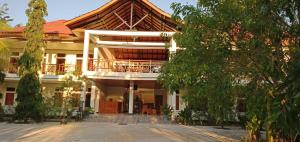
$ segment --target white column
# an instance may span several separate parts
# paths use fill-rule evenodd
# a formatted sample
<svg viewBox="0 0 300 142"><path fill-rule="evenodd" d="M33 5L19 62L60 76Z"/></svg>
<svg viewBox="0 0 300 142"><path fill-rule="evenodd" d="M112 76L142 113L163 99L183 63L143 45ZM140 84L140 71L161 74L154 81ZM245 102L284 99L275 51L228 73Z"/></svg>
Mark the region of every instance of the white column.
<svg viewBox="0 0 300 142"><path fill-rule="evenodd" d="M99 113L99 105L100 101L101 91L102 90L98 89L96 95L95 108L95 113L94 111L95 114Z"/></svg>
<svg viewBox="0 0 300 142"><path fill-rule="evenodd" d="M91 108L95 110L95 106L96 102L95 104L97 90L96 83L94 82L92 82L91 91L91 98L90 102Z"/></svg>
<svg viewBox="0 0 300 142"><path fill-rule="evenodd" d="M176 108L176 92L171 92L173 93L169 92L167 97L167 101L168 105L172 107L174 111Z"/></svg>
<svg viewBox="0 0 300 142"><path fill-rule="evenodd" d="M88 72L88 64L89 52L90 36L89 32L85 31L84 38L84 43L83 56L82 71L83 75L87 70Z"/></svg>
<svg viewBox="0 0 300 142"><path fill-rule="evenodd" d="M81 101L81 105L84 105L82 106L83 110L85 109L85 105L86 93L86 82L83 82L81 88L81 98L80 96Z"/></svg>
<svg viewBox="0 0 300 142"><path fill-rule="evenodd" d="M175 53L176 53L177 48L177 44L173 37L172 37L170 42L171 42L170 52Z"/></svg>
<svg viewBox="0 0 300 142"><path fill-rule="evenodd" d="M94 59L93 64L95 68L95 71L98 71L99 61L99 48L94 48L94 52L93 61Z"/></svg>
<svg viewBox="0 0 300 142"><path fill-rule="evenodd" d="M171 91L168 95L168 105L172 107L173 109L172 118L170 119L175 120L175 116L177 115L176 106L176 95L177 95L175 91L173 92L171 94ZM170 41L171 45L171 47L169 49L170 55L169 60L171 60L172 56L172 54L175 54L177 50L177 44L173 37L172 37Z"/></svg>
<svg viewBox="0 0 300 142"><path fill-rule="evenodd" d="M51 54L51 59L50 63L52 64L56 64L57 62L57 54Z"/></svg>
<svg viewBox="0 0 300 142"><path fill-rule="evenodd" d="M175 112L176 110L176 97L177 95L175 91L172 93L172 98L171 96L172 102L172 107L174 110Z"/></svg>
<svg viewBox="0 0 300 142"><path fill-rule="evenodd" d="M169 92L168 95L168 99L167 97L168 102L168 106L171 106L173 110L173 112L171 118L173 120L175 120L175 116L177 115L176 106L176 94L177 96L176 92L171 92L173 93Z"/></svg>
<svg viewBox="0 0 300 142"><path fill-rule="evenodd" d="M133 114L133 103L134 99L133 101L134 97L134 82L132 81L130 81L129 94L129 114Z"/></svg>

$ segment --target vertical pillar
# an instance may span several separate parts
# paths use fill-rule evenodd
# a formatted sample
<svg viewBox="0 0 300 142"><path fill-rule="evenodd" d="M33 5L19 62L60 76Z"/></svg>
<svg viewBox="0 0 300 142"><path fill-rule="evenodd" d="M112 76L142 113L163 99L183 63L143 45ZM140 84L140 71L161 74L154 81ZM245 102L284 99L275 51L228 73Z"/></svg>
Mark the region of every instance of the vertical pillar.
<svg viewBox="0 0 300 142"><path fill-rule="evenodd" d="M168 105L172 107L174 111L176 108L176 92L171 92L173 93L169 92L168 95L167 99Z"/></svg>
<svg viewBox="0 0 300 142"><path fill-rule="evenodd" d="M90 36L89 32L85 31L84 38L84 43L83 56L82 71L83 75L87 70L88 72L88 64L89 52Z"/></svg>
<svg viewBox="0 0 300 142"><path fill-rule="evenodd" d="M171 42L170 52L172 53L176 53L177 48L177 44L173 37L172 37L170 42Z"/></svg>
<svg viewBox="0 0 300 142"><path fill-rule="evenodd" d="M128 110L129 114L133 114L133 103L134 99L133 101L134 97L134 82L132 81L130 81L129 94L129 112Z"/></svg>
<svg viewBox="0 0 300 142"><path fill-rule="evenodd" d="M80 102L82 103L80 104L83 110L85 109L85 105L86 93L86 82L83 82L81 88L81 95L80 99L81 101Z"/></svg>
<svg viewBox="0 0 300 142"><path fill-rule="evenodd" d="M177 95L175 91L172 93L172 98L171 96L172 101L172 105L171 105L174 111L176 111L176 97Z"/></svg>
<svg viewBox="0 0 300 142"><path fill-rule="evenodd" d="M169 93L168 98L169 105L173 108L172 118L170 119L175 120L175 116L177 115L176 106L176 95L177 95L175 91L174 92L170 93L172 92ZM177 50L177 44L173 37L172 37L170 41L171 45L170 50L169 48L170 55L169 60L171 60L173 54L175 54Z"/></svg>
<svg viewBox="0 0 300 142"><path fill-rule="evenodd" d="M97 90L96 83L94 82L92 82L91 91L91 101L90 102L91 108L95 110L95 106L96 102L95 104Z"/></svg>
<svg viewBox="0 0 300 142"><path fill-rule="evenodd" d="M98 89L96 94L95 107L95 113L94 111L95 114L99 113L99 105L100 101L101 91L102 90Z"/></svg>
<svg viewBox="0 0 300 142"><path fill-rule="evenodd" d="M176 106L176 95L177 95L175 91L173 92L169 92L168 95L168 106L171 106L173 110L173 112L171 118L173 120L175 120L175 116L177 115Z"/></svg>
<svg viewBox="0 0 300 142"><path fill-rule="evenodd" d="M98 71L99 67L98 69L99 65L99 48L94 48L94 52L93 61L94 69L95 67L94 71Z"/></svg>

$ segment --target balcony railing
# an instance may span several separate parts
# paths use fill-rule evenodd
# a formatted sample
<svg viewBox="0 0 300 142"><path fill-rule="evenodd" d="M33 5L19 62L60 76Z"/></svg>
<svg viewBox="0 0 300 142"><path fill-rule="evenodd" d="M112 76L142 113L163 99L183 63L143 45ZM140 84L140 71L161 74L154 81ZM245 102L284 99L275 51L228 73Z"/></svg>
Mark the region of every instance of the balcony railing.
<svg viewBox="0 0 300 142"><path fill-rule="evenodd" d="M42 64L41 68L42 74L47 75L64 75L65 73L69 73L69 72L73 73L77 75L81 75L81 69L82 69L81 65L65 64ZM17 73L18 69L18 65L16 64L11 64L8 69L8 73L12 73L13 74Z"/></svg>
<svg viewBox="0 0 300 142"><path fill-rule="evenodd" d="M42 73L42 74L49 75L64 75L66 73L72 73L76 75L81 75L82 71L81 72L82 67L81 65L67 64L42 64L42 69L41 67Z"/></svg>
<svg viewBox="0 0 300 142"><path fill-rule="evenodd" d="M140 60L89 60L88 66L88 70L91 71L99 72L103 71L110 72L127 72L146 73L159 73L161 72L161 68L165 61ZM42 74L47 75L63 75L67 73L72 73L76 75L81 75L82 71L82 66L80 65L68 64L42 64L41 69ZM8 69L8 73L17 73L18 69L18 68L17 64L11 64Z"/></svg>
<svg viewBox="0 0 300 142"><path fill-rule="evenodd" d="M17 73L18 71L18 65L15 63L11 63L8 67L8 73Z"/></svg>
<svg viewBox="0 0 300 142"><path fill-rule="evenodd" d="M143 60L90 60L89 63L88 70L91 71L100 71L119 72L130 72L149 73L159 73L161 72L161 68L165 61L161 61Z"/></svg>

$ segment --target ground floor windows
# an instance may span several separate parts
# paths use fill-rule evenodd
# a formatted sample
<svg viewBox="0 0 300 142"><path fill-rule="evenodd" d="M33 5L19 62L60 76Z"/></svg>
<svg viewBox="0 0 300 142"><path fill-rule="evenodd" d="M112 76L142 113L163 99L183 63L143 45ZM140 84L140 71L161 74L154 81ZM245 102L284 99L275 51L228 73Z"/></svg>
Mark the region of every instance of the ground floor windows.
<svg viewBox="0 0 300 142"><path fill-rule="evenodd" d="M7 88L5 96L5 103L3 104L11 106L14 105L15 95L15 88Z"/></svg>
<svg viewBox="0 0 300 142"><path fill-rule="evenodd" d="M55 91L53 98L53 105L56 107L61 107L63 103L63 88L56 88Z"/></svg>
<svg viewBox="0 0 300 142"><path fill-rule="evenodd" d="M85 103L85 107L91 107L91 88L88 88L86 94Z"/></svg>

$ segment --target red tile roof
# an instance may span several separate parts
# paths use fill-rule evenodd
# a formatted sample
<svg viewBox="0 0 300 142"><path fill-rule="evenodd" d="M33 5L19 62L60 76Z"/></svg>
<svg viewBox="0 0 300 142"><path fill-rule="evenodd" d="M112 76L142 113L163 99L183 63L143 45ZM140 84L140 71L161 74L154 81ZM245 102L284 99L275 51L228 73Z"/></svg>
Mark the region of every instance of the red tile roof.
<svg viewBox="0 0 300 142"><path fill-rule="evenodd" d="M44 33L47 34L72 34L72 32L64 23L68 20L56 20L58 21L46 22L44 25ZM8 32L14 32L16 33L23 32L25 27L23 26L19 27L16 27L12 30Z"/></svg>

